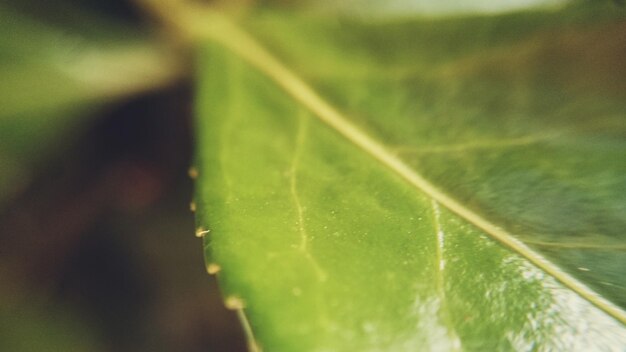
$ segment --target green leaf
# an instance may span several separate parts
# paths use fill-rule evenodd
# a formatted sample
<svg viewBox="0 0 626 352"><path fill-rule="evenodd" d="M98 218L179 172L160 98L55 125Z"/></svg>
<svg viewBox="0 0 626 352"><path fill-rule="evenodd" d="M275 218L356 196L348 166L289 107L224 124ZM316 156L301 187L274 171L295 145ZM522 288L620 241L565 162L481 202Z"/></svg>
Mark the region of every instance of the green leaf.
<svg viewBox="0 0 626 352"><path fill-rule="evenodd" d="M258 12L237 26L218 13L207 15L204 22L194 22L194 33L208 39L199 54L198 137L196 206L199 236L203 236L209 273L217 273L228 306L238 310L254 346L271 351L564 350L618 350L626 346L626 279L621 273L626 264L626 197L626 123L625 10L610 4L584 2L556 11L529 11L498 15L443 18L364 19Z"/></svg>
<svg viewBox="0 0 626 352"><path fill-rule="evenodd" d="M374 0L354 0L344 1L322 0L301 0L296 2L300 6L310 11L330 13L340 13L352 16L357 15L363 15L379 17L396 16L444 16L448 15L487 13L493 14L533 8L541 8L548 9L557 7L571 1L565 0L512 0L508 1L486 0L447 0L431 1L397 0L378 1ZM266 2L272 3L276 1L266 0ZM278 0L278 5L282 4Z"/></svg>

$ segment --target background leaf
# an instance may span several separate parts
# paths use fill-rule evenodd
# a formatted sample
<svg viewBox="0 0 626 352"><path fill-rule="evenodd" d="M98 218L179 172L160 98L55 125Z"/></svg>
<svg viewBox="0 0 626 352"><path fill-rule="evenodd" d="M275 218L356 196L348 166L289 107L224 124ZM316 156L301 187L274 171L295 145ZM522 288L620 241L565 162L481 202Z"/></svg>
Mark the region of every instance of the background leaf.
<svg viewBox="0 0 626 352"><path fill-rule="evenodd" d="M620 270L625 264L623 233L625 201L624 116L624 11L609 4L576 3L558 12L532 11L501 15L432 19L373 20L257 13L255 19L241 22L279 61L234 27L214 21L205 31L219 43L206 45L200 56L200 89L198 101L198 234L205 237L208 271L218 274L229 306L238 310L261 347L274 351L307 350L449 350L614 349L624 345L624 285ZM406 173L425 177L425 188L410 180Z"/></svg>
<svg viewBox="0 0 626 352"><path fill-rule="evenodd" d="M87 124L83 116L91 114L105 103L131 95L163 87L179 77L181 70L173 56L167 53L165 46L156 42L149 33L118 22L113 22L89 13L84 13L73 7L66 8L57 4L64 12L56 8L57 15L53 17L55 6L33 6L39 10L48 9L43 18L33 10L27 11L29 2L16 5L0 4L0 30L5 33L0 40L0 107L0 160L4 166L0 169L0 207L27 185L33 173L47 158L67 148L72 136Z"/></svg>
<svg viewBox="0 0 626 352"><path fill-rule="evenodd" d="M214 280L206 278L201 249L193 235L193 218L188 209L192 184L186 175L191 152L190 121L191 88L179 68L189 69L184 50L150 31L154 30L130 0L65 0L51 1L12 0L0 2L0 238L0 351L23 352L42 351L245 351L245 342L234 313L225 310Z"/></svg>

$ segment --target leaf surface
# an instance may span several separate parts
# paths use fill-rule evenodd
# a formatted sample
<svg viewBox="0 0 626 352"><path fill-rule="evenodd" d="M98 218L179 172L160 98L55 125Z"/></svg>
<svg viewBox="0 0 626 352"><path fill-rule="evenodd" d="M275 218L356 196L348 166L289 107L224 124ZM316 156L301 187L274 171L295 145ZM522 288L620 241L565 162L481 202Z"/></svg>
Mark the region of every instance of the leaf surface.
<svg viewBox="0 0 626 352"><path fill-rule="evenodd" d="M610 5L575 4L558 11L530 11L490 16L388 20L299 16L262 12L236 26L218 15L205 30L213 40L203 46L199 62L197 186L198 234L204 236L208 271L217 272L229 306L239 310L257 345L269 351L558 350L610 350L625 347L626 281L620 271L626 266L625 209L626 170L624 117L626 94L624 56L625 12Z"/></svg>

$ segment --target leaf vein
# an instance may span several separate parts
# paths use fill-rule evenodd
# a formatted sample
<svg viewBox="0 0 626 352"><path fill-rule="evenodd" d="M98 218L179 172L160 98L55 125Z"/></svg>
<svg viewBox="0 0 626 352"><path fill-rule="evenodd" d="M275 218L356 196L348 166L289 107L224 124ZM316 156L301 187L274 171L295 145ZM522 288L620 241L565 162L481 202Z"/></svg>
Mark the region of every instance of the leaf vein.
<svg viewBox="0 0 626 352"><path fill-rule="evenodd" d="M550 275L588 301L626 325L626 312L597 294L585 285L530 248L507 231L466 207L442 191L416 171L412 169L402 160L396 156L386 147L362 131L337 109L325 100L298 76L285 66L250 35L222 15L215 13L211 24L201 33L235 53L269 77L289 95L309 110L319 119L355 145L390 169L414 187L483 231L495 240L522 256L534 265Z"/></svg>
<svg viewBox="0 0 626 352"><path fill-rule="evenodd" d="M301 154L305 143L308 123L307 124L308 118L304 116L304 111L299 116L298 126L294 152L289 173L290 177L290 192L297 214L297 224L300 237L300 241L297 247L311 263L315 271L317 277L320 282L326 281L327 275L325 271L321 267L318 262L309 250L308 243L310 241L310 237L306 229L304 213L305 211L299 196L297 186L297 176Z"/></svg>
<svg viewBox="0 0 626 352"><path fill-rule="evenodd" d="M456 144L427 146L420 147L408 146L399 146L389 149L396 154L426 154L463 152L487 149L487 150L511 147L526 146L550 139L558 135L556 134L540 134L536 135L531 135L501 140L497 140L478 142L472 142Z"/></svg>
<svg viewBox="0 0 626 352"><path fill-rule="evenodd" d="M444 321L449 328L447 332L452 342L452 350L456 351L461 349L461 341L457 333L448 308L445 289L445 266L446 264L444 255L445 235L440 218L441 214L438 203L433 199L431 199L431 204L433 215L433 219L435 227L436 238L437 276L437 292L440 302L441 313Z"/></svg>

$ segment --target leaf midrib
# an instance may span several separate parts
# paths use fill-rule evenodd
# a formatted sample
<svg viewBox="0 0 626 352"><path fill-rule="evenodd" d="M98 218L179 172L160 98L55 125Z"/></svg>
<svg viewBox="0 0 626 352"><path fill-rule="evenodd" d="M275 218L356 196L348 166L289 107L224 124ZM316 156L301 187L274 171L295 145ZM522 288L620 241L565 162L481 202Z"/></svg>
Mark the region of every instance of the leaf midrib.
<svg viewBox="0 0 626 352"><path fill-rule="evenodd" d="M270 78L288 94L311 112L316 117L366 153L393 171L418 190L483 231L493 239L517 253L576 293L583 298L624 324L626 324L626 312L609 301L600 296L585 285L527 246L507 231L479 215L448 195L406 164L386 147L351 123L341 112L325 100L301 78L284 65L250 35L241 28L229 20L227 16L213 11L203 11L202 15L191 13L173 18L179 24L179 28L187 29L187 34L200 41L209 39L223 46Z"/></svg>

